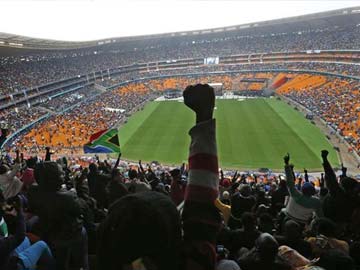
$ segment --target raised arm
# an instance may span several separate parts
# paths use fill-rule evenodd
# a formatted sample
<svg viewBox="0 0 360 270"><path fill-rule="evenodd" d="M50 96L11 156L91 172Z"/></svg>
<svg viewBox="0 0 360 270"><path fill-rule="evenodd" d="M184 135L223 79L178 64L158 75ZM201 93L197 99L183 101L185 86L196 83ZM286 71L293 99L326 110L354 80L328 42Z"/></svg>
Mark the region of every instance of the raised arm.
<svg viewBox="0 0 360 270"><path fill-rule="evenodd" d="M323 162L323 166L325 174L325 180L326 186L331 194L333 194L333 195L339 191L340 191L340 187L338 182L337 181L336 175L332 167L327 158L329 152L326 150L322 150L321 153L322 158Z"/></svg>
<svg viewBox="0 0 360 270"><path fill-rule="evenodd" d="M304 174L305 182L309 182L309 177L308 172L305 168L304 170Z"/></svg>
<svg viewBox="0 0 360 270"><path fill-rule="evenodd" d="M289 164L290 159L290 155L288 154L284 157L285 169L286 181L289 192L291 196L299 196L301 195L299 191L295 188L295 179L293 171L293 165Z"/></svg>
<svg viewBox="0 0 360 270"><path fill-rule="evenodd" d="M191 250L197 254L191 255L197 257L208 265L203 269L214 269L216 256L214 252L217 231L220 225L220 216L218 211L214 205L214 201L218 196L218 165L217 150L215 128L215 121L213 118L213 112L215 101L214 89L207 85L188 86L183 93L185 106L186 105L196 113L196 124L189 132L191 139L189 158L189 174L188 183L185 194L185 200L184 209L182 217L184 226L184 239L188 244L190 241ZM207 252L196 252L199 248Z"/></svg>

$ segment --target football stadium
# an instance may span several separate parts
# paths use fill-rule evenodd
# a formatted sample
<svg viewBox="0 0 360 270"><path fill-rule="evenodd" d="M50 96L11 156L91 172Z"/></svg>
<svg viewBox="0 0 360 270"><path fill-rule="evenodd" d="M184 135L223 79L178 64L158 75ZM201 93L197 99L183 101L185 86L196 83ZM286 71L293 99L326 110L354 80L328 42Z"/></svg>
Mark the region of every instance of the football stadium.
<svg viewBox="0 0 360 270"><path fill-rule="evenodd" d="M209 28L197 28L195 23L182 31L159 30L152 33L133 33L88 40L69 41L53 38L9 33L0 25L0 269L90 270L151 269L252 270L269 269L360 270L360 6L304 13L296 16L267 19ZM138 19L144 27L150 18ZM110 25L101 25L99 16L99 27L111 29Z"/></svg>

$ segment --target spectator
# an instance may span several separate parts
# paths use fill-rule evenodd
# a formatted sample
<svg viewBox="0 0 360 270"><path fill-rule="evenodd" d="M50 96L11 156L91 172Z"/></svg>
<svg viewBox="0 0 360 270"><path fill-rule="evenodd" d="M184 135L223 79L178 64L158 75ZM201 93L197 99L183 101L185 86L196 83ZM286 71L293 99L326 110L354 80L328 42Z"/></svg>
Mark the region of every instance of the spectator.
<svg viewBox="0 0 360 270"><path fill-rule="evenodd" d="M235 192L232 196L231 199L231 216L229 220L229 227L233 229L235 229L241 227L241 217L243 213L247 212L251 212L252 208L254 207L256 202L255 198L251 195L251 189L249 185L243 185L240 187L240 191Z"/></svg>
<svg viewBox="0 0 360 270"><path fill-rule="evenodd" d="M277 270L286 269L291 269L291 266L277 256L278 250L278 244L276 240L269 234L263 232L258 238L255 243L256 248L252 249L249 253L245 254L239 261L240 268L244 270L271 269Z"/></svg>
<svg viewBox="0 0 360 270"><path fill-rule="evenodd" d="M356 208L360 205L360 200L357 195L357 190L358 184L356 180L346 176L346 172L341 178L340 185L337 181L336 176L327 158L328 152L328 151L322 151L323 164L325 173L325 181L326 185L329 190L329 195L324 200L323 205L325 216L331 219L336 222L340 223L349 222L352 214Z"/></svg>
<svg viewBox="0 0 360 270"><path fill-rule="evenodd" d="M326 218L320 218L317 222L317 228L315 237L310 237L306 240L310 243L312 249L312 253L313 253L315 257L318 257L326 251L333 249L342 252L347 255L349 254L349 245L344 241L340 240L336 238L336 224L332 221Z"/></svg>
<svg viewBox="0 0 360 270"><path fill-rule="evenodd" d="M307 182L302 186L302 192L298 191L295 187L294 178L294 174L292 168L289 164L290 155L286 155L284 159L285 163L285 169L287 186L289 191L290 197L285 212L288 218L292 219L297 222L303 225L308 224L312 217L314 213L319 217L323 216L321 203L319 199L315 197L315 188L311 183Z"/></svg>
<svg viewBox="0 0 360 270"><path fill-rule="evenodd" d="M46 243L42 241L40 241L32 245L27 237L25 237L25 221L23 211L22 200L19 196L14 203L14 209L16 213L16 231L14 235L8 236L0 236L0 263L1 269L10 270L16 269L23 270L33 268L39 263L42 269L49 270L55 269L52 255ZM3 207L2 202L1 204L1 210ZM0 196L3 196L1 192L0 191Z"/></svg>
<svg viewBox="0 0 360 270"><path fill-rule="evenodd" d="M20 170L21 169L21 165L17 162L12 167L12 168L5 164L4 163L0 165L0 188L2 189L5 199L10 199L8 198L14 197L21 191L23 184L18 178L16 175Z"/></svg>
<svg viewBox="0 0 360 270"><path fill-rule="evenodd" d="M309 242L305 241L302 235L302 229L300 225L294 221L292 220L288 220L285 224L284 229L284 233L285 234L276 236L276 239L281 247L282 246L284 245L289 247L295 250L301 254L303 256L309 259L313 258L312 257L312 251L311 246Z"/></svg>
<svg viewBox="0 0 360 270"><path fill-rule="evenodd" d="M56 259L57 269L67 269L69 260L69 256L80 253L76 258L81 266L86 269L87 267L87 242L86 237L83 233L83 223L80 205L77 196L73 192L61 190L64 179L64 173L60 165L54 162L44 162L37 165L34 173L38 186L32 186L29 191L29 206L32 212L39 217L39 222L37 232L40 237L49 243L51 248L55 250L54 254Z"/></svg>

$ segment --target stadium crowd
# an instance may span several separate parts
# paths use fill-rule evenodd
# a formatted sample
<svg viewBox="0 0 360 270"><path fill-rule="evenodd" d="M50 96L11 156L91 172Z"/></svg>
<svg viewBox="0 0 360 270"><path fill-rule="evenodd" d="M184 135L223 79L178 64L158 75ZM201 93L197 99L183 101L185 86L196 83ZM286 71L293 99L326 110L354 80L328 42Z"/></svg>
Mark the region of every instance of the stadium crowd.
<svg viewBox="0 0 360 270"><path fill-rule="evenodd" d="M7 94L79 75L123 66L162 60L170 60L192 58L200 58L212 56L223 56L241 54L276 52L289 52L310 50L359 49L360 42L359 38L360 26L349 26L319 29L302 30L284 33L272 33L266 32L262 34L257 32L245 34L229 32L225 37L223 33L190 37L155 39L148 39L140 42L132 41L106 44L99 47L64 51L44 52L35 52L19 56L6 56L0 58L0 94Z"/></svg>
<svg viewBox="0 0 360 270"><path fill-rule="evenodd" d="M61 104L61 99L55 103L51 99L50 103L45 103L45 107L51 108L55 105L59 106L55 110L62 109L70 104L72 105L70 109L62 113L53 115L48 119L37 124L27 132L16 138L12 145L25 153L30 153L35 154L41 152L45 146L51 146L53 150L59 153L75 154L82 153L82 147L89 139L91 135L101 130L108 129L126 121L127 117L134 113L134 110L139 110L147 101L152 100L159 96L159 92L152 92L143 84L138 84L134 83L111 91L106 92L101 95L93 95L86 99L86 104L76 96L75 98L70 95L68 103Z"/></svg>
<svg viewBox="0 0 360 270"><path fill-rule="evenodd" d="M129 114L120 113L119 109L128 110L163 94L163 90L174 89L183 89L188 85L198 83L222 83L222 91L235 91L238 95L247 91L262 90L268 84L269 88L279 77L286 77L287 83L275 89L278 94L286 96L298 102L323 119L342 136L346 136L347 140L353 145L355 151L359 152L359 140L358 136L359 128L359 114L357 101L359 86L356 80L322 75L281 72L254 72L243 73L224 74L218 75L214 74L177 77L144 80L137 83L128 83L114 90L108 90L102 91L94 86L90 86L51 98L47 97L43 99L39 98L30 109L26 104L16 109L9 109L1 111L0 122L4 124L11 124L11 134L48 113L57 115L36 125L33 129L21 134L17 141L22 141L23 145L16 145L25 152L31 148L33 154L47 145L60 149L65 143L67 147L78 147L88 138L86 133L81 134L82 129L95 132L104 128L103 124L92 124L95 113L97 121L101 122L101 119L118 119L120 123L126 121ZM103 80L98 80L96 84L113 85L122 82L120 77ZM48 135L50 130L56 127L63 127L63 132L51 140ZM71 145L67 141L75 136L73 129L77 129L80 135L76 135L79 139L78 143ZM245 80L262 78L268 83L250 83ZM45 133L41 136L33 136L40 131ZM114 120L108 123L114 124ZM62 110L67 113L61 114ZM82 127L78 130L78 125Z"/></svg>
<svg viewBox="0 0 360 270"><path fill-rule="evenodd" d="M39 106L55 112L61 112L66 109L78 103L88 99L88 98L96 96L100 94L101 92L92 86L88 86L90 87L85 87L80 89L80 90L70 92L66 94L62 95L58 99L57 97L37 100L36 102L40 102Z"/></svg>
<svg viewBox="0 0 360 270"><path fill-rule="evenodd" d="M344 75L357 76L360 71L360 66L358 65L332 62L328 63L324 62L286 62L286 60L279 60L278 62L272 63L237 63L213 65L202 65L197 64L184 66L180 68L176 67L160 67L156 69L145 70L140 68L134 68L128 67L118 74L111 75L108 71L101 72L97 74L98 78L94 83L107 87L141 78L148 78L166 75L178 75L192 73L225 72L227 71L234 72L244 70L248 70L253 71L271 69L306 70L328 72ZM16 92L11 89L12 94L0 96L0 105L3 109L17 106L25 101L31 104L38 104L39 100L45 100L54 95L60 94L73 85L73 87L78 86L85 86L95 76L92 72L92 75L72 78L70 81L56 82L47 86L43 86Z"/></svg>
<svg viewBox="0 0 360 270"><path fill-rule="evenodd" d="M46 112L40 108L38 107L32 107L30 108L26 105L22 107L15 110L12 110L0 111L0 121L1 125L8 126L9 128L9 132L11 133L15 132L19 130L25 126L33 122L46 114Z"/></svg>
<svg viewBox="0 0 360 270"><path fill-rule="evenodd" d="M262 86L254 85L247 83L240 83L240 79L260 77L271 79L276 75L269 73L260 73L255 75L250 73L244 74L222 75L203 75L196 77L170 77L166 79L153 79L138 83L129 83L115 90L102 92L91 86L56 97L36 100L37 105L29 109L27 105L22 106L15 111L11 110L5 110L4 115L0 118L3 122L11 125L10 134L18 130L43 116L47 113L54 114L60 114L51 117L34 126L28 131L19 135L15 141L22 141L21 145L17 144L15 145L25 152L29 151L33 154L42 149L47 145L52 147L57 150L69 153L67 147L76 152L74 148L81 148L82 144L89 138L88 133L95 132L105 128L108 128L116 122L124 122L130 114L131 110L138 105L162 95L164 90L173 89L183 89L188 85L200 82L204 83L209 82L222 82L222 90L248 90L246 89L260 90ZM51 135L56 130L61 130L61 132L55 136ZM120 82L112 78L111 83L115 84ZM118 110L126 110L125 114ZM98 81L97 84L103 83L103 81ZM233 81L238 81L238 84L234 84ZM72 139L70 144L67 140Z"/></svg>
<svg viewBox="0 0 360 270"><path fill-rule="evenodd" d="M358 103L360 91L360 82L356 80L349 80L345 81L340 79L336 79L317 85L313 85L313 87L301 87L301 85L293 85L285 95L286 96L299 103L307 108L316 115L325 120L327 125L328 125L346 139L352 146L351 151L356 151L357 154L360 154L360 119L360 108Z"/></svg>
<svg viewBox="0 0 360 270"><path fill-rule="evenodd" d="M324 171L318 184L312 182L306 170L301 176L296 178L289 153L284 158L285 177L249 175L233 172L223 172L218 166L216 135L216 121L213 117L215 98L214 90L206 85L188 86L183 93L185 105L194 111L196 122L189 132L191 139L188 163L176 168L167 168L160 165L139 163L134 165L119 161L102 161L96 156L89 165L76 166L66 157L52 160L52 149L46 148L45 158L30 156L26 158L18 151L11 157L8 152L2 157L0 167L0 268L5 270L22 269L117 269L219 269L240 269L247 270L270 269L355 270L360 268L360 183L348 176L346 168L342 167L340 177L336 175L327 158L328 153L325 149L321 153ZM120 89L127 95L135 95L134 102L140 97L127 89ZM3 127L0 140L4 140L7 133ZM139 90L151 95L142 85ZM121 105L121 97L113 103ZM97 123L95 115L93 124Z"/></svg>

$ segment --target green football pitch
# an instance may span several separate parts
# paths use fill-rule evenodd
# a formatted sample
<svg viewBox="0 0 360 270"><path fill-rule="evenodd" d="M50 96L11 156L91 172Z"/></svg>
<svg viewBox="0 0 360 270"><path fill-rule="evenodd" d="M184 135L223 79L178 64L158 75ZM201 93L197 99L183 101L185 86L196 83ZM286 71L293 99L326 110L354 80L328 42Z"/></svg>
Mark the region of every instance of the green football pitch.
<svg viewBox="0 0 360 270"><path fill-rule="evenodd" d="M305 168L312 170L317 170L321 168L320 150L328 149L330 153L330 161L337 167L339 163L337 155L320 129L304 118L302 114L281 100L260 98L240 101L236 100L216 100L215 116L217 123L218 154L221 167L225 168L248 169L270 168L278 170L283 168L283 157L288 151L291 155L291 160L299 171ZM157 161L167 164L180 164L187 160L189 141L188 131L195 122L194 114L180 101L167 101L157 102L153 101L147 104L143 110L133 115L124 126L119 129L120 141L123 157L132 160Z"/></svg>

